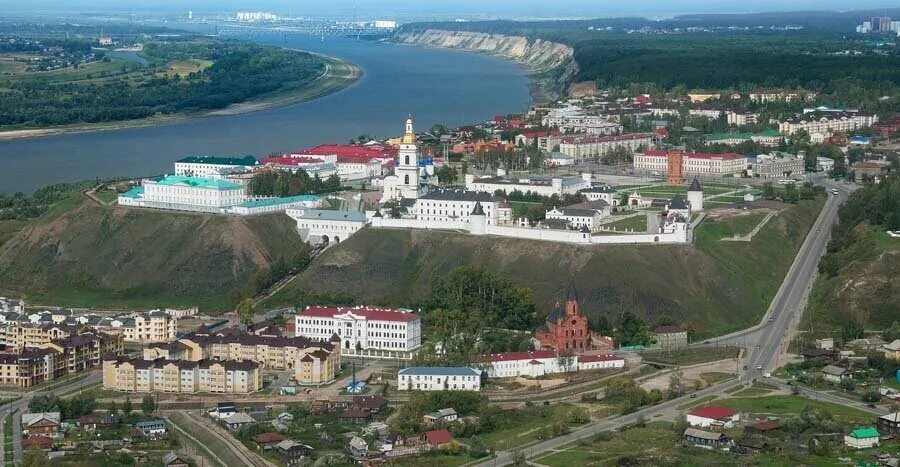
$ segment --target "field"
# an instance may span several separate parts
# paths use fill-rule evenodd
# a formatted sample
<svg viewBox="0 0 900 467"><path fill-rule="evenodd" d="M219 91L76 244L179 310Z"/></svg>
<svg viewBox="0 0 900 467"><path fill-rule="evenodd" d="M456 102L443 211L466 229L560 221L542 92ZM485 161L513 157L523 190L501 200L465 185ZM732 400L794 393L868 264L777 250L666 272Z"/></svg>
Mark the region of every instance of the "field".
<svg viewBox="0 0 900 467"><path fill-rule="evenodd" d="M727 398L718 400L715 404L730 407L739 411L780 416L800 413L804 407L808 406L826 410L833 415L837 421L849 424L872 424L873 415L851 408L834 404L812 400L799 396L785 395L781 396L749 397L743 398Z"/></svg>
<svg viewBox="0 0 900 467"><path fill-rule="evenodd" d="M292 221L284 215L267 215L242 218L98 206L79 193L58 204L42 217L34 221L0 249L0 294L27 295L31 303L86 307L134 307L146 309L167 306L197 306L212 312L231 310L240 297L253 293L249 290L261 274L280 264L292 264L303 257L308 248L297 235Z"/></svg>
<svg viewBox="0 0 900 467"><path fill-rule="evenodd" d="M28 224L28 220L4 220L0 222L0 248L5 243L12 238Z"/></svg>
<svg viewBox="0 0 900 467"><path fill-rule="evenodd" d="M480 435L485 446L501 450L512 449L538 440L541 431L544 427L561 419L565 419L566 414L573 406L566 404L556 404L549 407L548 411L544 414L545 407L526 408L505 413L502 422L496 430Z"/></svg>
<svg viewBox="0 0 900 467"><path fill-rule="evenodd" d="M176 60L169 63L164 74L169 78L173 78L177 75L185 77L192 73L200 72L208 68L213 64L213 60L193 59L188 59L184 60Z"/></svg>
<svg viewBox="0 0 900 467"><path fill-rule="evenodd" d="M730 220L704 222L697 229L695 246L583 246L489 237L476 238L457 233L372 229L364 229L336 247L326 250L294 281L265 303L269 307L317 302L373 304L393 306L419 306L427 297L432 276L445 274L456 267L467 265L483 267L533 291L538 313L546 313L565 292L569 277L574 278L579 291L583 310L590 316L604 315L614 319L624 311L631 310L654 322L662 316L692 327L700 337L732 331L758 321L778 287L795 253L822 204L819 200L792 206L774 204L784 212L768 223L751 243L720 242L721 237L732 235Z"/></svg>

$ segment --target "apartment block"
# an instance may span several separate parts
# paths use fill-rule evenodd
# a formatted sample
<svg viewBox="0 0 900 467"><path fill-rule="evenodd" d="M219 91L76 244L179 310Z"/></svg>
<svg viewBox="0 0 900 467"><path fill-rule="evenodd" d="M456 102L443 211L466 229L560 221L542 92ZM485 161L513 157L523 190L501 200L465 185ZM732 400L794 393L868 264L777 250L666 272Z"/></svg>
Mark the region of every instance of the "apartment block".
<svg viewBox="0 0 900 467"><path fill-rule="evenodd" d="M132 392L200 393L205 392L227 394L249 394L260 390L262 383L259 363L248 361L227 361L205 360L196 361L156 359L152 360L106 357L103 363L103 389Z"/></svg>

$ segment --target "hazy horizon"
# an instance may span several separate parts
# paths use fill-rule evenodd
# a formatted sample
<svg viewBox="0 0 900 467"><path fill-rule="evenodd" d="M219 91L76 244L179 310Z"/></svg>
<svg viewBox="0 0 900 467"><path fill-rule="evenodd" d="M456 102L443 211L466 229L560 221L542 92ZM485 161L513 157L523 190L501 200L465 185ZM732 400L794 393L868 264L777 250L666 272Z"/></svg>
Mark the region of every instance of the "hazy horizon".
<svg viewBox="0 0 900 467"><path fill-rule="evenodd" d="M238 11L268 11L284 15L320 17L329 16L377 16L402 20L417 18L507 18L511 19L534 18L593 18L623 16L639 16L654 18L696 13L756 13L760 12L830 10L840 11L897 8L896 0L865 0L849 5L845 1L829 0L796 0L790 3L777 0L764 0L752 2L733 0L686 0L678 2L655 0L633 0L626 2L595 0L560 0L550 3L540 0L434 0L430 1L398 0L333 0L326 5L319 2L303 0L128 0L124 2L111 0L4 0L6 10L10 12L71 13L83 12L98 13L147 13L154 12L171 14L191 10L197 15Z"/></svg>

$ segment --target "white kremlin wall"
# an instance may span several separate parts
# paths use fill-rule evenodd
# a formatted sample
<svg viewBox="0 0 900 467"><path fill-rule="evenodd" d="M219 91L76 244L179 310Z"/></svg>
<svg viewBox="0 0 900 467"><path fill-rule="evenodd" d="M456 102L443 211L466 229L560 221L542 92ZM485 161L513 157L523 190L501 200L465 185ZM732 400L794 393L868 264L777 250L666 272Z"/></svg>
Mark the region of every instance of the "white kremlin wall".
<svg viewBox="0 0 900 467"><path fill-rule="evenodd" d="M687 224L676 224L676 231L672 233L660 233L656 234L648 233L629 234L595 235L575 231L509 226L483 225L484 234L503 237L576 244L682 244L689 243ZM432 230L459 230L470 232L476 227L470 222L436 222L413 219L396 219L380 217L373 217L373 213L366 213L373 228L398 228Z"/></svg>

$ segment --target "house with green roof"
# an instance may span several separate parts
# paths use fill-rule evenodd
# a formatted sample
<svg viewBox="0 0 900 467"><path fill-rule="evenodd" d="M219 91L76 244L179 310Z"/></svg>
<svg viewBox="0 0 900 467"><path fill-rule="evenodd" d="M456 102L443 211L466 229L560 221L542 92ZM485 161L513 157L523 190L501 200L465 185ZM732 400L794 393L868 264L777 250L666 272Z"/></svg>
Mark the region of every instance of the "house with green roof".
<svg viewBox="0 0 900 467"><path fill-rule="evenodd" d="M229 180L223 179L198 177L181 175L170 175L152 179L144 179L141 186L133 188L119 196L118 201L119 205L186 211L216 213L226 213L228 208L242 204L247 200L244 186Z"/></svg>
<svg viewBox="0 0 900 467"><path fill-rule="evenodd" d="M260 162L251 155L239 157L201 156L189 156L175 162L175 175L211 178L224 178L226 174L241 173L250 170L260 165Z"/></svg>
<svg viewBox="0 0 900 467"><path fill-rule="evenodd" d="M779 147L784 140L784 135L778 131L773 129L767 129L752 135L751 140L761 145L769 147Z"/></svg>
<svg viewBox="0 0 900 467"><path fill-rule="evenodd" d="M737 145L742 143L751 141L752 133L746 132L731 132L729 133L716 133L704 135L705 139L708 144L716 144Z"/></svg>
<svg viewBox="0 0 900 467"><path fill-rule="evenodd" d="M850 434L845 435L844 440L846 446L858 449L864 449L879 446L880 435L875 427L862 427L853 430Z"/></svg>

